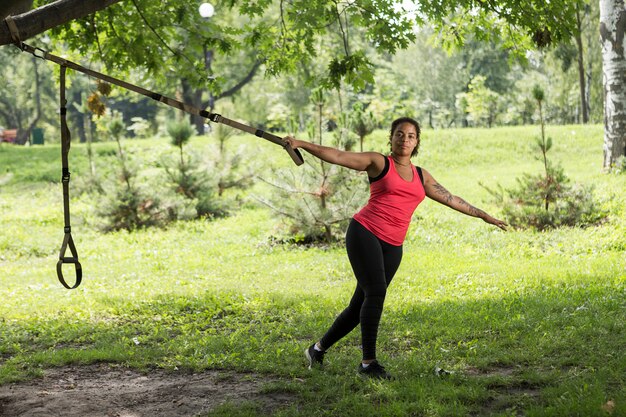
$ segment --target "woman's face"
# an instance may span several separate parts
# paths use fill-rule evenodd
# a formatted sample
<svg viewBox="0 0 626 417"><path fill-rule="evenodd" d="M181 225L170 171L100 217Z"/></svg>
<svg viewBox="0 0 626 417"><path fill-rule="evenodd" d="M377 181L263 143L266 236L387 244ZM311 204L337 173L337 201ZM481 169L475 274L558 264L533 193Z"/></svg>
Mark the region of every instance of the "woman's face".
<svg viewBox="0 0 626 417"><path fill-rule="evenodd" d="M398 125L391 138L391 152L398 156L410 156L417 145L417 132L415 126L411 123L406 122Z"/></svg>

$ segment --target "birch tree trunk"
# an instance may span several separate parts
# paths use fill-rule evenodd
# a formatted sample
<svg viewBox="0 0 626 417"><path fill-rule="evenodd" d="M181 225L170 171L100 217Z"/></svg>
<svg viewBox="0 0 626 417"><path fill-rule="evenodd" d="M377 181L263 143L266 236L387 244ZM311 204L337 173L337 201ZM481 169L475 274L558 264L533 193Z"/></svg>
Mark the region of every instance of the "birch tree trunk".
<svg viewBox="0 0 626 417"><path fill-rule="evenodd" d="M605 124L604 135L604 157L603 168L609 169L613 166L619 157L626 155L626 38L625 34L626 28L626 5L624 0L600 0L600 31L602 47L603 78L604 90L604 120Z"/></svg>

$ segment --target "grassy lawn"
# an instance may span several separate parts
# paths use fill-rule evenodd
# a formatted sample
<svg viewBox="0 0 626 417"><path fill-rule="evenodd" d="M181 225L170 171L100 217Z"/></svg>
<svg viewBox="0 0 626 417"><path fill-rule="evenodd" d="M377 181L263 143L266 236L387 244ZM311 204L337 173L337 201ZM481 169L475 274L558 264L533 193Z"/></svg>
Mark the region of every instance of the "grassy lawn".
<svg viewBox="0 0 626 417"><path fill-rule="evenodd" d="M324 370L306 370L302 350L320 337L349 299L355 283L342 245L312 248L275 245L270 238L279 232L280 218L248 198L255 193L271 193L271 188L260 183L240 197L247 202L229 218L180 222L166 228L104 234L95 227L95 202L88 193L72 194L72 230L84 272L83 285L68 292L56 280L55 266L63 235L59 144L31 147L0 146L0 385L41 376L43 369L71 364L109 363L137 369L194 370L217 369L268 374L284 382L267 384L267 391L293 393L296 402L273 412L280 416L626 416L626 175L602 174L602 126L549 126L546 131L556 144L548 156L561 163L572 182L594 185L596 198L609 213L606 223L589 229L567 228L548 232L518 231L504 232L427 200L417 211L404 248L404 260L389 291L379 337L379 358L397 378L390 382L362 381L355 372L360 356L358 331L332 347ZM480 184L511 186L523 172L538 173L542 166L532 146L539 127L424 131L420 156L413 161L429 170L447 189L497 216L500 212ZM237 136L229 146L247 146L250 162L283 170L296 170L285 152L253 137ZM165 139L124 142L130 152L145 158L147 166L169 148ZM80 186L89 169L84 145L74 144L70 154L72 185ZM254 404L227 404L212 411L210 415L255 416L262 410ZM94 145L100 167L111 164L112 142ZM370 149L385 150L385 132L379 131L369 143ZM212 139L196 138L191 146L203 149ZM450 371L449 375L437 376L436 367ZM66 266L66 278L73 280L72 266Z"/></svg>

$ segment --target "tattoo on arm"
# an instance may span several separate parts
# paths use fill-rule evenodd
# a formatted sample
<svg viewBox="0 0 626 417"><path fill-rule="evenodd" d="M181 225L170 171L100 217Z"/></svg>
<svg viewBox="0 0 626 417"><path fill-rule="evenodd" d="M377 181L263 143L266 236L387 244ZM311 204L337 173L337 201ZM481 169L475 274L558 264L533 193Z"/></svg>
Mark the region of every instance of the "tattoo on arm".
<svg viewBox="0 0 626 417"><path fill-rule="evenodd" d="M446 189L441 185L439 183L435 183L433 186L435 194L439 197L439 199L442 203L447 205L465 214L475 217L483 218L486 214L484 211L477 208L468 203L464 200L458 196L454 196Z"/></svg>
<svg viewBox="0 0 626 417"><path fill-rule="evenodd" d="M484 211L477 208L471 205L461 198L457 197L458 200L462 207L464 207L466 213L470 215L471 216L482 218L486 214Z"/></svg>
<svg viewBox="0 0 626 417"><path fill-rule="evenodd" d="M447 205L448 204L452 202L453 198L452 194L441 185L439 183L435 183L433 187L436 194L440 196L442 200L443 203L444 201Z"/></svg>

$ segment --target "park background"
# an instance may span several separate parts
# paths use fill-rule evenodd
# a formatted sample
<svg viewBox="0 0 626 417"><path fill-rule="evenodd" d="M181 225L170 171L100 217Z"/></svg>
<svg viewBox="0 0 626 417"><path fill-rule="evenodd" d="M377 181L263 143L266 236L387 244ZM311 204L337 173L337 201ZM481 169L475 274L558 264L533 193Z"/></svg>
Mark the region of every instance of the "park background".
<svg viewBox="0 0 626 417"><path fill-rule="evenodd" d="M359 342L356 332L336 347L324 372L306 371L302 350L323 331L349 298L354 282L341 240L346 220L367 197L367 178L315 162L308 154L304 167L295 167L280 147L219 125L208 126L159 104L70 72L68 117L74 140L70 156L73 233L85 274L81 287L67 292L56 280L54 269L63 233L57 91L58 68L7 46L0 49L3 71L0 118L5 128L36 126L45 144L22 147L0 143L1 292L0 385L32 379L55 367L101 363L142 371L199 372L210 370L267 375L266 394L286 393L291 400L271 407L256 401L220 404L203 415L614 415L626 415L624 339L626 248L623 160L609 170L603 169L603 97L596 5L590 2L581 15L582 51L572 37L548 48L515 50L495 40L468 37L462 47L443 49L440 27L422 25L406 48L385 55L375 51L357 25L338 38L324 37L315 46L318 58L273 77L251 49L229 54L225 39L213 44L181 43L148 55L146 47L160 44L158 23L135 39L130 54L168 57L170 67L121 65L116 75L175 97L199 103L232 118L280 134L291 133L329 145L387 152L388 123L401 114L417 118L423 126L421 152L414 162L428 169L449 190L497 216L505 215L506 190L521 189L528 175L546 179L549 166L562 169L561 183L581 191L587 205L579 224L517 227L506 233L428 201L419 207L407 238L404 261L389 295L380 340L381 359L399 379L385 384L359 381L355 374ZM97 69L108 60L100 51L77 48L76 39L90 20L36 39L35 44ZM346 48L346 39L372 62L371 78L334 84L324 71L336 50ZM217 6L211 18L199 18L195 8L186 12L208 33L222 19L234 29L243 18L236 10ZM130 21L153 17L138 2ZM583 100L577 58L584 55ZM209 70L211 91L202 87ZM72 265L64 269L71 280Z"/></svg>

